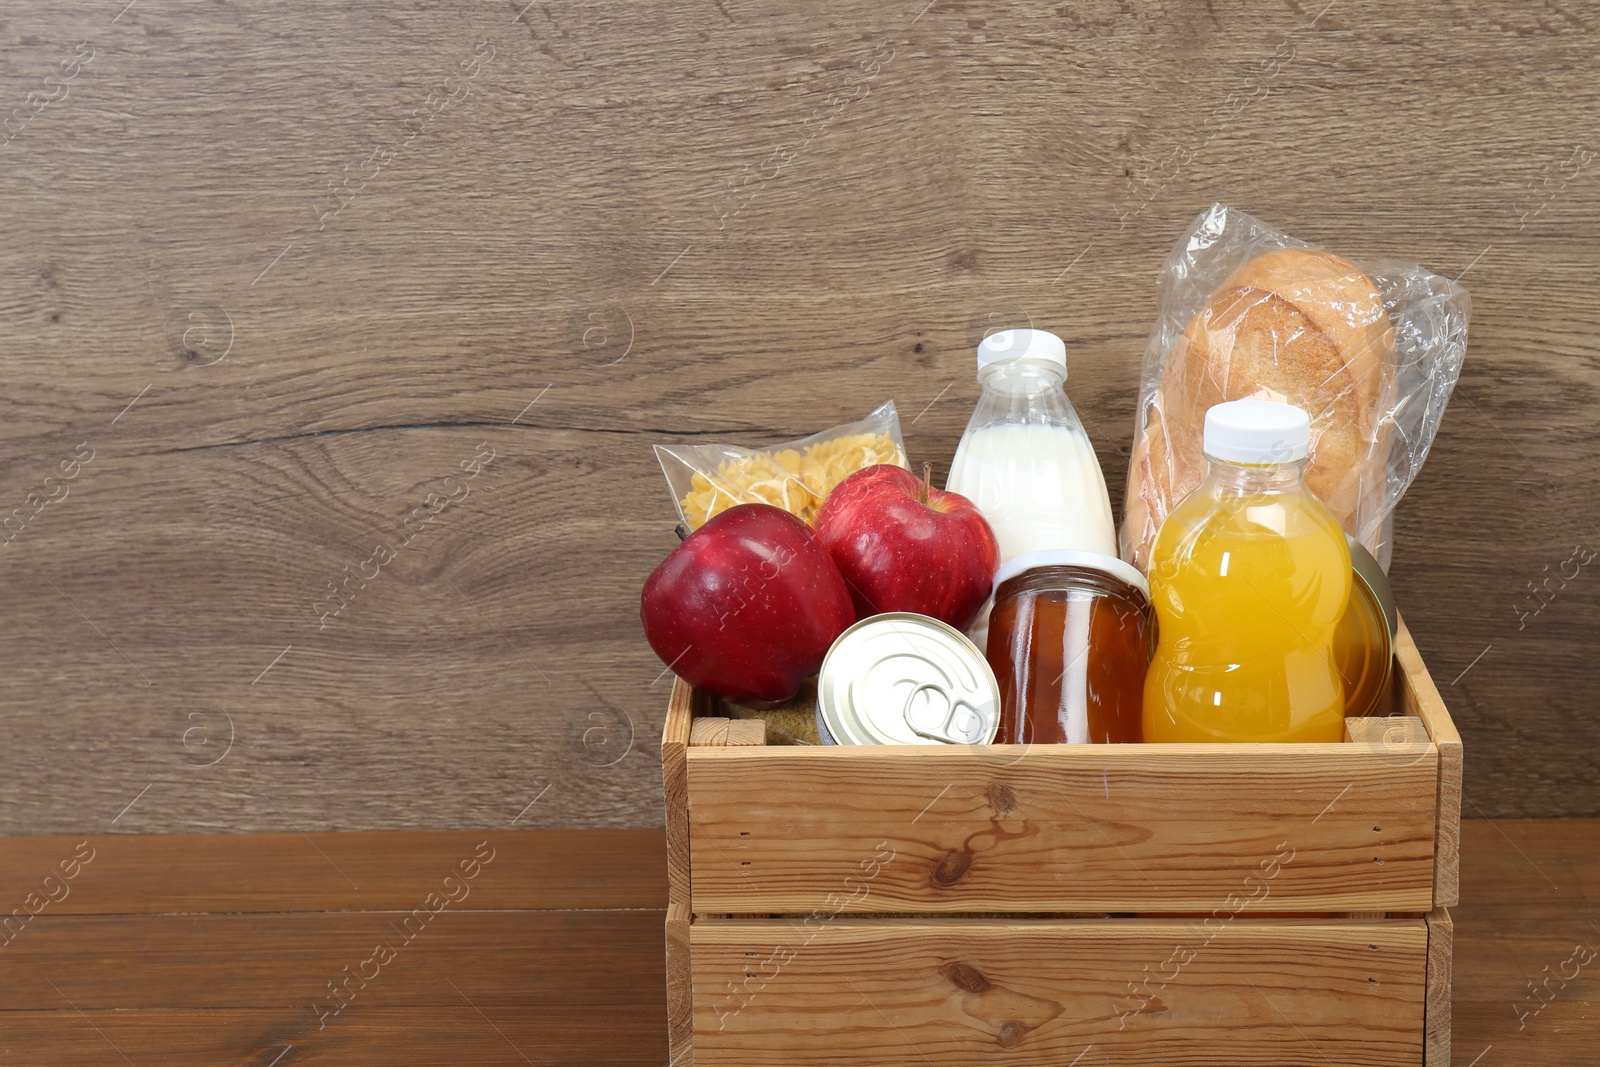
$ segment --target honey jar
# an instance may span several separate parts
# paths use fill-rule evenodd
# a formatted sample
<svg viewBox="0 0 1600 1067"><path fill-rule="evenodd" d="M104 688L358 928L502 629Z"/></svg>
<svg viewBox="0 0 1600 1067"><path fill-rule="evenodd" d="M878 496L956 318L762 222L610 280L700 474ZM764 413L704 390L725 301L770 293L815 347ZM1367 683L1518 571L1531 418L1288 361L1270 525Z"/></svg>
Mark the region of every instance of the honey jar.
<svg viewBox="0 0 1600 1067"><path fill-rule="evenodd" d="M1078 550L1041 550L1016 557L998 571L987 641L987 657L1001 689L1001 710L996 743L1140 743L1143 690L1153 634L1153 619L1146 580L1135 568L1115 557Z"/></svg>

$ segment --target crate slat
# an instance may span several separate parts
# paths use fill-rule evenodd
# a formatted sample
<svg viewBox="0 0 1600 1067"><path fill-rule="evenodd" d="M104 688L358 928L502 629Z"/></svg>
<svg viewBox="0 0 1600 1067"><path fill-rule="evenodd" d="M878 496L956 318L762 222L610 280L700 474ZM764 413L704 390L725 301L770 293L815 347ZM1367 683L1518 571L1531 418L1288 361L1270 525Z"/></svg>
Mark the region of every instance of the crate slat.
<svg viewBox="0 0 1600 1067"><path fill-rule="evenodd" d="M1184 912L1208 910L1245 886L1245 876L1288 853L1255 911L1428 911L1432 906L1438 754L1431 743L1375 746L1351 745L863 746L687 750L693 911L803 913L815 910L869 912Z"/></svg>
<svg viewBox="0 0 1600 1067"><path fill-rule="evenodd" d="M1235 919L1209 930L1198 920L1025 921L840 919L811 928L797 921L699 921L692 927L696 1054L700 1067L794 1067L805 1064L872 1064L876 1067L921 1067L981 1063L1022 1067L1110 1062L1129 1067L1327 1067L1413 1067L1422 1062L1428 930L1421 918L1377 922Z"/></svg>

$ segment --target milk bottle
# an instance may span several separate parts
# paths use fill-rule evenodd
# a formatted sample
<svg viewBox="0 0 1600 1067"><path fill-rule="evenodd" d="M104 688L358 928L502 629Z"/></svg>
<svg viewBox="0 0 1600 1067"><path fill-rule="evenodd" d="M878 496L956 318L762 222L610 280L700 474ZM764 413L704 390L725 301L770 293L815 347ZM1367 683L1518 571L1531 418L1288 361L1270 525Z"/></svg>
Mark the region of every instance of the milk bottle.
<svg viewBox="0 0 1600 1067"><path fill-rule="evenodd" d="M1067 373L1064 341L1044 330L1018 329L991 334L978 345L977 362L982 394L955 454L945 488L971 499L995 530L1001 565L1022 554L1047 549L1074 549L1115 557L1118 551L1108 493L1095 453L1063 388ZM980 648L986 648L988 605L969 632Z"/></svg>

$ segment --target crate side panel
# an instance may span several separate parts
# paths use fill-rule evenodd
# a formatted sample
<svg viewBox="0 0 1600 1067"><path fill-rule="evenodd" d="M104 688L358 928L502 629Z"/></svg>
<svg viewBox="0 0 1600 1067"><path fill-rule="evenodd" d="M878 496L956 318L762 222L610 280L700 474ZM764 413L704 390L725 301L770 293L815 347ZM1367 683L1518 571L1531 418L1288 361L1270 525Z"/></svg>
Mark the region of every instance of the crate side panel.
<svg viewBox="0 0 1600 1067"><path fill-rule="evenodd" d="M1097 923L841 919L811 927L781 920L697 923L694 928L695 1050L700 1067L792 1067L809 1064L921 1067L980 1063L1020 1067L1110 1062L1129 1067L1414 1067L1422 1061L1427 932L1421 919L1323 923L1236 919L1212 929L1179 920L1107 920Z"/></svg>
<svg viewBox="0 0 1600 1067"><path fill-rule="evenodd" d="M693 907L696 912L1208 912L1238 894L1254 913L1362 910L1418 913L1431 909L1438 753L1429 745L1106 746L688 749ZM1273 873L1260 888L1246 880L1269 869Z"/></svg>

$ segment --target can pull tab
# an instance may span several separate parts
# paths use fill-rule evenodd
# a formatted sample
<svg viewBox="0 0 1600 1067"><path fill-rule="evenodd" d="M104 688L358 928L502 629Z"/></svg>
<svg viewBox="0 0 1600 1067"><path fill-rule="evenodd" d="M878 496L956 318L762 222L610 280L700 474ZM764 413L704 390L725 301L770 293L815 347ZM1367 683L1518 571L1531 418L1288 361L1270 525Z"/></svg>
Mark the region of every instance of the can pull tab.
<svg viewBox="0 0 1600 1067"><path fill-rule="evenodd" d="M964 699L953 699L946 690L934 683L924 682L912 689L908 695L902 710L906 723L916 735L930 740L951 744L975 744L982 735L984 717L977 707ZM918 695L926 691L937 694L944 704L943 720L930 730L921 726L912 718L912 705Z"/></svg>

